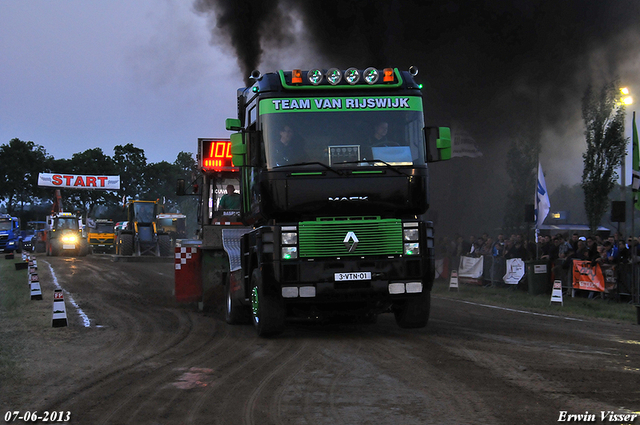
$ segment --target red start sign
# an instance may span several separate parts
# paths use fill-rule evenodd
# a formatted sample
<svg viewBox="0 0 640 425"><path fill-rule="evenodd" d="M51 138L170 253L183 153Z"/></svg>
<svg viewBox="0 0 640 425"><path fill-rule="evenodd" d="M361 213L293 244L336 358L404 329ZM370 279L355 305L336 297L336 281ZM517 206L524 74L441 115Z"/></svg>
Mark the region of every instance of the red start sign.
<svg viewBox="0 0 640 425"><path fill-rule="evenodd" d="M86 175L77 175L57 173L39 173L37 185L47 187L85 189L118 190L120 189L120 176Z"/></svg>

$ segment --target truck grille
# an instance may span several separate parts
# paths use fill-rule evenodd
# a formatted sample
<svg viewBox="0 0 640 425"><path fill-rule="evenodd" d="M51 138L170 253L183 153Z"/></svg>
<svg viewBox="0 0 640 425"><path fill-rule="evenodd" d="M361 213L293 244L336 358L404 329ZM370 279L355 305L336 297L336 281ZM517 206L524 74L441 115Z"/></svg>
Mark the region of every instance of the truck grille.
<svg viewBox="0 0 640 425"><path fill-rule="evenodd" d="M401 220L395 219L363 218L351 219L337 218L335 219L321 219L317 221L299 222L299 257L304 258L389 255L403 254L403 233ZM351 253L344 241L350 231L359 239L356 249Z"/></svg>

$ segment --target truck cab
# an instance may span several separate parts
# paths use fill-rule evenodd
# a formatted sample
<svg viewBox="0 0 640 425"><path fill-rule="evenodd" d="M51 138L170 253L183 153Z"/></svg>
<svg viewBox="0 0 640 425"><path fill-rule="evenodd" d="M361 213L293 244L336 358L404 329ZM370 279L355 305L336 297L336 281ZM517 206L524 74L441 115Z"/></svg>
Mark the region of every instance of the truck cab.
<svg viewBox="0 0 640 425"><path fill-rule="evenodd" d="M287 319L319 319L342 315L355 315L372 320L380 313L393 312L400 327L414 328L427 326L430 307L430 294L434 277L434 239L432 223L419 219L429 207L427 163L449 159L451 151L450 129L443 127L425 127L421 86L414 80L417 70L401 71L396 68L339 69L338 68L252 73L253 85L238 90L238 117L227 120L226 128L231 131L229 150L202 150L201 161L215 161L216 152L237 169L240 203L237 221L245 228L222 228L222 244L228 257L229 268L225 283L227 323L251 321L261 337L281 333ZM204 240L210 227L216 226L215 194L220 188L220 178L203 167L201 210L208 215L202 220Z"/></svg>
<svg viewBox="0 0 640 425"><path fill-rule="evenodd" d="M87 226L87 238L92 252L96 253L98 252L105 253L115 251L115 239L116 237L114 227L114 223L112 219L99 218L88 222Z"/></svg>
<svg viewBox="0 0 640 425"><path fill-rule="evenodd" d="M0 252L6 252L8 253L22 250L22 235L20 231L20 223L18 217L13 217L8 214L0 214Z"/></svg>

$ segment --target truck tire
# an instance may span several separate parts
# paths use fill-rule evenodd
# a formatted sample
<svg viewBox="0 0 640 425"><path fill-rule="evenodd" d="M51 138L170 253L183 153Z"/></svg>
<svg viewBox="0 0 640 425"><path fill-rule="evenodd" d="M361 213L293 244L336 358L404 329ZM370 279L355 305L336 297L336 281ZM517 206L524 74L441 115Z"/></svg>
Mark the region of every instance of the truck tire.
<svg viewBox="0 0 640 425"><path fill-rule="evenodd" d="M158 236L158 240L160 256L164 257L168 257L171 256L172 251L171 240L170 236L167 234L163 234Z"/></svg>
<svg viewBox="0 0 640 425"><path fill-rule="evenodd" d="M47 255L52 256L59 256L60 254L60 248L58 244L54 239L49 245L49 251Z"/></svg>
<svg viewBox="0 0 640 425"><path fill-rule="evenodd" d="M87 242L86 241L82 241L79 243L78 252L78 256L82 257L86 256L89 252L89 247Z"/></svg>
<svg viewBox="0 0 640 425"><path fill-rule="evenodd" d="M250 319L249 310L246 306L240 305L236 299L235 300L231 293L230 279L228 277L225 285L226 301L226 305L225 318L227 323L232 325L241 324L245 324L250 323Z"/></svg>
<svg viewBox="0 0 640 425"><path fill-rule="evenodd" d="M133 235L129 234L122 234L119 236L120 240L119 245L120 247L119 254L125 256L129 256L133 255L134 248L134 244Z"/></svg>
<svg viewBox="0 0 640 425"><path fill-rule="evenodd" d="M251 276L251 303L252 321L259 337L273 336L279 334L284 330L285 316L284 306L280 297L276 294L270 293L265 286L260 269L255 269Z"/></svg>
<svg viewBox="0 0 640 425"><path fill-rule="evenodd" d="M37 241L35 245L35 252L38 253L42 253L46 251L46 246L45 242L39 241Z"/></svg>
<svg viewBox="0 0 640 425"><path fill-rule="evenodd" d="M430 291L425 291L419 296L404 300L395 304L393 309L396 322L401 328L422 328L427 325L430 313L430 304L431 296Z"/></svg>

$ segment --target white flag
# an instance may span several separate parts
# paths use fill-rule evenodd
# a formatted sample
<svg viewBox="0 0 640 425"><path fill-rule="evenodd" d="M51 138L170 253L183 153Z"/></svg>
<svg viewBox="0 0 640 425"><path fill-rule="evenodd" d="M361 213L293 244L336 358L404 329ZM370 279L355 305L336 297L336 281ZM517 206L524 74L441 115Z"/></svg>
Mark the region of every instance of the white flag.
<svg viewBox="0 0 640 425"><path fill-rule="evenodd" d="M542 171L541 164L539 163L538 171L537 184L535 203L536 225L538 228L543 223L550 210L550 203L546 185L543 172Z"/></svg>
<svg viewBox="0 0 640 425"><path fill-rule="evenodd" d="M452 152L451 157L470 157L474 158L483 156L475 140L465 131L457 128L453 135L452 146Z"/></svg>

